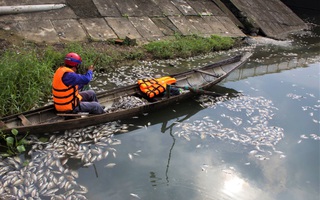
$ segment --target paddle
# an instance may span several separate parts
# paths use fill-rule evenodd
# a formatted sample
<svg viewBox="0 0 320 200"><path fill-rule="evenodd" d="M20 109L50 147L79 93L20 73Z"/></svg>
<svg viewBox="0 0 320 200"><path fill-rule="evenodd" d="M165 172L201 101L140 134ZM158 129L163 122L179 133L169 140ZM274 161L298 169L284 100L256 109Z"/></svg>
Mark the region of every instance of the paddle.
<svg viewBox="0 0 320 200"><path fill-rule="evenodd" d="M218 93L214 92L201 89L188 86L183 86L171 85L167 85L167 90L170 90L170 87L179 88L186 89L184 90L189 90L191 92L198 94L204 94L212 96L222 96L226 94Z"/></svg>
<svg viewBox="0 0 320 200"><path fill-rule="evenodd" d="M100 57L101 56L97 56L97 57L94 61L92 65L95 66L97 62Z"/></svg>

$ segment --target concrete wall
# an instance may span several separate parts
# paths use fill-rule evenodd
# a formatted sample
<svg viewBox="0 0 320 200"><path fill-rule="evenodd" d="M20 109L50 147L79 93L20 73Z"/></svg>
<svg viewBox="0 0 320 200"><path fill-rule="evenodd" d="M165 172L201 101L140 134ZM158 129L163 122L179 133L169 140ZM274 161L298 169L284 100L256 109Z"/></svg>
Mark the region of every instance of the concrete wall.
<svg viewBox="0 0 320 200"><path fill-rule="evenodd" d="M31 41L51 43L85 41L89 40L102 41L113 39L129 37L143 42L172 36L177 33L184 35L189 35L194 34L206 36L214 34L223 36L242 37L251 32L242 32L248 30L257 30L253 33L263 34L269 37L278 38L284 38L289 33L305 28L305 23L294 14L294 13L278 0L270 0L266 1L260 0L232 0L228 1L214 0L49 0L27 0L23 2L16 0L1 0L0 6L29 5L46 4L50 3L65 4L66 6L60 9L40 12L28 13L22 13L7 15L0 15L0 29L6 30L19 35Z"/></svg>

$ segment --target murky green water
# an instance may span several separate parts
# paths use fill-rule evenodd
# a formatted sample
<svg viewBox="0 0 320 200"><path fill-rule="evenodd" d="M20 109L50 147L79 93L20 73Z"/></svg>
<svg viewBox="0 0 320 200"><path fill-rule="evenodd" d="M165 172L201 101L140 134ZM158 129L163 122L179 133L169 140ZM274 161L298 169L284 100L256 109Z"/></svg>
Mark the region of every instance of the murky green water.
<svg viewBox="0 0 320 200"><path fill-rule="evenodd" d="M212 89L222 93L238 93L232 96L217 98L205 96L179 103L158 111L122 121L70 132L50 138L49 142L37 142L27 154L15 159L11 159L0 162L0 193L4 199L22 199L27 196L33 199L88 199L93 200L156 199L245 199L314 200L319 199L320 176L319 178L320 142L319 120L320 112L319 83L320 67L320 36L309 32L289 43L276 43L268 46L262 40L252 46L221 53L182 60L156 63L157 67L153 67L154 63L145 63L140 66L129 67L125 66L112 73L99 75L93 85L97 89L106 89L135 81L140 72L152 74L165 74L198 66L219 58L245 51L251 51L255 54L242 68L234 72L223 82ZM22 163L26 160L30 161L26 167ZM110 138L109 133L117 133Z"/></svg>

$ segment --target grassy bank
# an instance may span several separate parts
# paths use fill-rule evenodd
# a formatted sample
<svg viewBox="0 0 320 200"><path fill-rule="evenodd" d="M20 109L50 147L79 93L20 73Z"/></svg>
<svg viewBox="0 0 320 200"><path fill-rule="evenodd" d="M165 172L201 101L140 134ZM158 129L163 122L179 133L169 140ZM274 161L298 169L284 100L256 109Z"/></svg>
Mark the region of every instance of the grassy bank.
<svg viewBox="0 0 320 200"><path fill-rule="evenodd" d="M145 45L137 46L121 46L110 43L89 43L45 46L37 44L25 44L22 46L9 46L3 49L0 53L0 116L4 116L29 110L42 104L51 96L51 79L56 68L60 66L66 53L71 52L76 52L81 55L85 66L91 65L98 56L99 58L99 67L114 65L118 63L146 59L164 59L182 57L188 57L208 53L212 51L231 49L236 42L231 38L227 37L213 36L207 38L196 36L177 36L172 40L152 42Z"/></svg>

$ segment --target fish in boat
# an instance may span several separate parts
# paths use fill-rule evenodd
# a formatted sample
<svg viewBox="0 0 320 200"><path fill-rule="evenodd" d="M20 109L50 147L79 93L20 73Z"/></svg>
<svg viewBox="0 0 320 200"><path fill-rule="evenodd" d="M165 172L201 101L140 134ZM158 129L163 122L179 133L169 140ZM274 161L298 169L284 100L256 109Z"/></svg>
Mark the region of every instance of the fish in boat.
<svg viewBox="0 0 320 200"><path fill-rule="evenodd" d="M107 112L99 115L91 115L87 113L70 114L62 113L58 113L55 109L53 105L49 105L25 112L4 117L0 119L0 131L7 133L14 129L18 130L19 133L31 133L35 134L42 133L51 133L74 129L82 128L112 121L124 119L157 110L179 101L190 98L196 94L203 93L207 89L220 82L228 76L232 72L240 67L249 59L252 54L247 52L206 65L202 67L171 75L170 76L176 79L176 83L172 87L184 89L186 90L177 95L170 95L170 91L165 95L153 98L152 100L148 99L144 93L139 88L139 84L133 84L103 92L96 94L101 105L104 106ZM114 109L116 104L120 109ZM131 102L136 101L135 104Z"/></svg>

